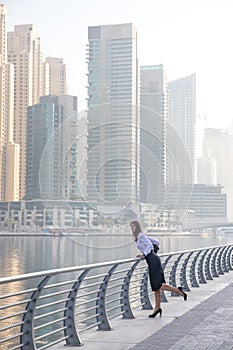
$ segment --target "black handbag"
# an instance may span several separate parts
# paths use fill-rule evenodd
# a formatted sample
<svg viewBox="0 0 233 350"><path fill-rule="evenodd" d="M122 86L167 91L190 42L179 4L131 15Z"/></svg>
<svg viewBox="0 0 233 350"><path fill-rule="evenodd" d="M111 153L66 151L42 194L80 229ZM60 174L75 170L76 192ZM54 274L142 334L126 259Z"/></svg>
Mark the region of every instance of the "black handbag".
<svg viewBox="0 0 233 350"><path fill-rule="evenodd" d="M155 244L153 244L153 248L155 253L157 253L159 249L159 247Z"/></svg>

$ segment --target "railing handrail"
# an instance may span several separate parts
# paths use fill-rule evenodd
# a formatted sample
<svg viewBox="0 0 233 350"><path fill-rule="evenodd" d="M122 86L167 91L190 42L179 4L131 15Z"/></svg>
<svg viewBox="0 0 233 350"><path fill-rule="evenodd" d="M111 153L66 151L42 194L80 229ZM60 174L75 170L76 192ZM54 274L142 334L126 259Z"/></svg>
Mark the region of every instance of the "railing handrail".
<svg viewBox="0 0 233 350"><path fill-rule="evenodd" d="M109 266L116 264L123 264L133 262L137 260L141 260L141 258L131 258L127 259L123 259L104 262L89 264L63 268L59 268L28 273L14 276L5 277L1 277L0 280L0 285L6 283L14 282L22 280L45 276L53 276L59 274L67 273L76 271L80 271L88 269L99 268ZM226 244L224 245L214 246L199 248L191 249L182 251L174 252L170 252L159 254L160 258L170 255L186 254L192 252L205 250L218 248L223 247L230 246L233 244Z"/></svg>
<svg viewBox="0 0 233 350"><path fill-rule="evenodd" d="M39 277L41 277L45 275L48 276L53 276L59 274L67 273L77 271L81 271L83 270L96 268L109 266L115 264L120 264L129 262L133 262L138 259L137 258L133 258L129 259L112 261L97 263L90 264L64 268L60 268L48 270L38 271L40 272L29 273L13 276L0 278L0 284L19 281L22 280L34 278Z"/></svg>

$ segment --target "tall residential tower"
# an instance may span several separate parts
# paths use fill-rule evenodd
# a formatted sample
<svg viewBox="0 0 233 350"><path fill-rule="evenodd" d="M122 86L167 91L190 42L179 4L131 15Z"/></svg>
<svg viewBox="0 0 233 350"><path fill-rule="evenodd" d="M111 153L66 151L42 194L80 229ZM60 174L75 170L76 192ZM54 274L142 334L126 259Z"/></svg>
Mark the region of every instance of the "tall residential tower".
<svg viewBox="0 0 233 350"><path fill-rule="evenodd" d="M63 59L61 58L47 57L45 63L48 67L47 73L49 82L48 83L49 89L48 94L55 95L62 95L66 94L66 66L63 62Z"/></svg>
<svg viewBox="0 0 233 350"><path fill-rule="evenodd" d="M88 28L88 101L88 161L87 165L88 171L88 179L87 194L89 199L97 199L102 205L125 205L131 202L137 202L139 197L139 123L137 105L138 92L137 75L137 33L133 24L119 24L115 25L94 26Z"/></svg>
<svg viewBox="0 0 233 350"><path fill-rule="evenodd" d="M140 202L155 204L160 208L162 208L164 199L164 191L166 183L167 164L166 161L166 138L167 116L167 88L166 73L165 73L162 65L155 65L151 66L142 66L140 69L140 120L141 126L140 157L140 162L141 174L140 178L141 182L140 191Z"/></svg>
<svg viewBox="0 0 233 350"><path fill-rule="evenodd" d="M36 27L30 23L25 25L16 25L13 32L8 32L8 45L7 49L8 53L8 61L14 65L14 142L20 145L20 167L19 172L20 176L19 191L19 198L22 199L25 193L26 165L26 150L27 128L27 107L39 102L39 97L42 96L44 87L43 78L44 77L43 70L42 55L41 40L37 35Z"/></svg>
<svg viewBox="0 0 233 350"><path fill-rule="evenodd" d="M169 183L172 185L191 185L194 183L195 173L195 133L196 111L196 74L194 73L189 76L173 81L168 84L169 91L168 136L168 147L169 169Z"/></svg>
<svg viewBox="0 0 233 350"><path fill-rule="evenodd" d="M0 4L0 201L8 200L11 201L19 200L19 145L14 143L13 126L14 111L13 107L14 103L14 68L12 64L7 62L7 46L6 23L7 12L4 5Z"/></svg>

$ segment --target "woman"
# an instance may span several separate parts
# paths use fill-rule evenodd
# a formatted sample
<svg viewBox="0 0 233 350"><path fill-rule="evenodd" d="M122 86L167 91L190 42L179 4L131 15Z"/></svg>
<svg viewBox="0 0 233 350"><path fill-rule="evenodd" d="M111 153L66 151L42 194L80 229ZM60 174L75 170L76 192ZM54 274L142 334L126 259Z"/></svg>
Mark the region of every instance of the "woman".
<svg viewBox="0 0 233 350"><path fill-rule="evenodd" d="M155 298L155 307L152 314L148 316L153 319L157 314L162 315L162 310L160 306L160 291L163 290L174 292L183 297L186 302L187 298L187 294L183 291L181 287L176 288L166 284L164 275L160 259L153 249L153 244L159 243L158 241L152 238L148 238L142 231L141 226L139 222L135 220L130 222L131 229L138 249L139 249L141 253L136 257L145 258L148 265L149 276L151 287L154 292Z"/></svg>

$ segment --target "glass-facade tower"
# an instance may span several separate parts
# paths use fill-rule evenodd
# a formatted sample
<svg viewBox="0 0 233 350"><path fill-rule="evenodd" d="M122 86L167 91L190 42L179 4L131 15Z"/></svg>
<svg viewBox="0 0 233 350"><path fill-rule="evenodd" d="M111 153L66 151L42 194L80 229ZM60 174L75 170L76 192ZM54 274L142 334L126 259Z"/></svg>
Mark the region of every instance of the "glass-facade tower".
<svg viewBox="0 0 233 350"><path fill-rule="evenodd" d="M88 151L87 166L88 170L87 177L87 194L89 199L96 199L100 203L106 205L120 205L138 201L139 197L139 123L137 107L137 33L135 27L131 24L97 26L88 28L88 91Z"/></svg>
<svg viewBox="0 0 233 350"><path fill-rule="evenodd" d="M169 161L169 184L174 185L191 185L194 183L195 175L195 134L196 112L196 75L195 73L185 77L168 83L169 97L169 112L168 145L169 149L168 153Z"/></svg>
<svg viewBox="0 0 233 350"><path fill-rule="evenodd" d="M26 199L77 199L78 195L77 154L77 97L65 95L57 96L49 95L40 98L40 103L29 107L27 113L27 144Z"/></svg>
<svg viewBox="0 0 233 350"><path fill-rule="evenodd" d="M140 166L141 170L140 181L140 202L147 203L156 204L159 208L163 208L165 186L166 182L167 166L167 160L166 156L167 150L166 144L167 112L167 88L166 73L165 73L162 65L154 65L150 66L140 66L140 117L141 129L140 152Z"/></svg>

